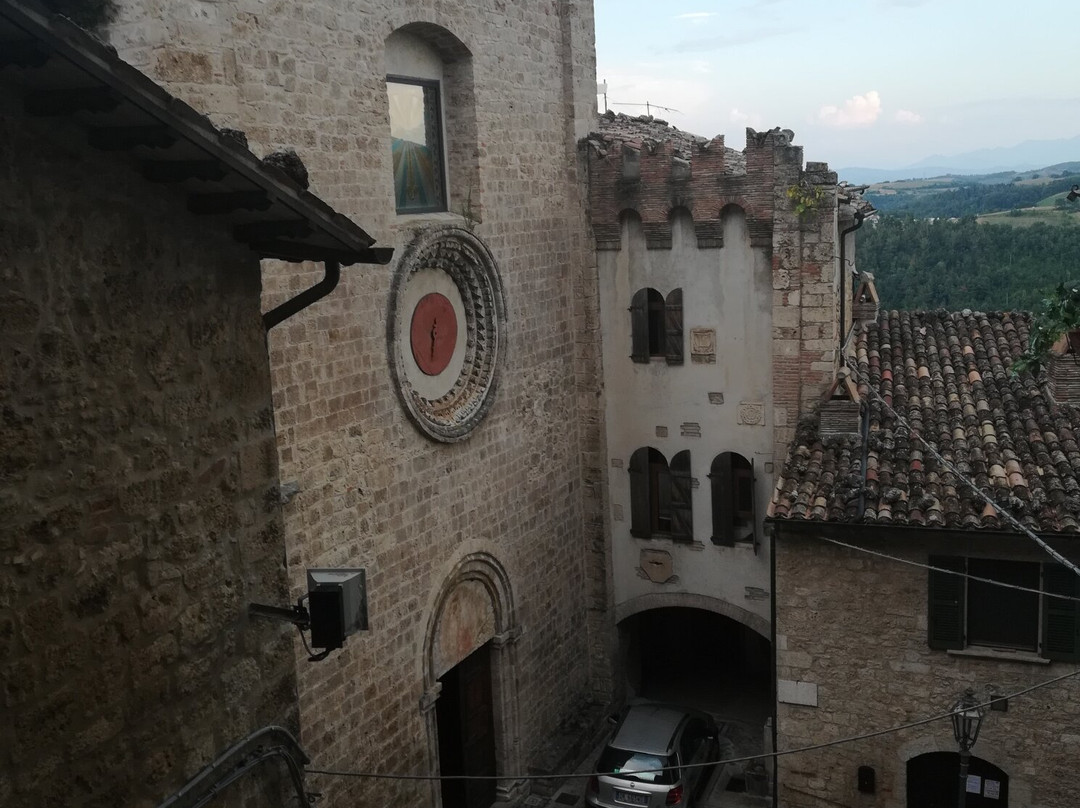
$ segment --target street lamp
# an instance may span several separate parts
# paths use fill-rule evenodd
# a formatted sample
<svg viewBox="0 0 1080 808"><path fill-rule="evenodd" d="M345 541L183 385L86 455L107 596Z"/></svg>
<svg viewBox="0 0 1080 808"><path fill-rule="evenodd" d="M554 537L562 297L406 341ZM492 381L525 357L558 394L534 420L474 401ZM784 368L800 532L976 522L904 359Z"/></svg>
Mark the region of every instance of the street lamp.
<svg viewBox="0 0 1080 808"><path fill-rule="evenodd" d="M959 808L965 808L967 779L970 756L970 751L977 739L986 710L980 703L972 688L967 688L962 696L952 707L951 715L954 737L960 749L959 795L958 802Z"/></svg>

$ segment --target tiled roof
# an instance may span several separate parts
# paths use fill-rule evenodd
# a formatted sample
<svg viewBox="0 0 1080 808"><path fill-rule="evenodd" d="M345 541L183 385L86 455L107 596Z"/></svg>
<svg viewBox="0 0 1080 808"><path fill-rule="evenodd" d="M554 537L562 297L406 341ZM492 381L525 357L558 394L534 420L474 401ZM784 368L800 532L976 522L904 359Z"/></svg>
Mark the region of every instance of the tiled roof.
<svg viewBox="0 0 1080 808"><path fill-rule="evenodd" d="M590 139L598 145L608 145L618 142L630 144L656 144L670 141L676 154L683 159L692 160L694 143L709 144L709 139L680 130L661 119L650 116L630 116L610 111L600 115L598 131L590 135ZM745 173L746 168L745 157L742 152L725 147L725 167L728 173Z"/></svg>
<svg viewBox="0 0 1080 808"><path fill-rule="evenodd" d="M963 475L975 481L980 489L1027 527L1042 532L1080 532L1080 408L1055 402L1044 387L1037 386L1028 373L1013 377L1008 367L1026 346L1031 315L1020 313L882 312L878 322L860 326L853 363L860 397L870 411L866 442L858 435L821 436L817 412L801 421L769 507L769 518L784 520L965 529L1009 529L1007 524L912 434L915 430ZM883 404L882 400L909 422L910 430L900 425Z"/></svg>
<svg viewBox="0 0 1080 808"><path fill-rule="evenodd" d="M250 246L260 257L294 261L330 261L342 264L389 262L393 250L373 246L374 238L306 189L306 185L272 159L259 160L232 130L218 130L208 119L117 56L116 51L62 16L49 14L35 3L0 0L0 82L22 97L24 114L58 119L85 130L89 144L104 152L123 153L148 181L170 186L186 196L188 210L233 233L233 238Z"/></svg>

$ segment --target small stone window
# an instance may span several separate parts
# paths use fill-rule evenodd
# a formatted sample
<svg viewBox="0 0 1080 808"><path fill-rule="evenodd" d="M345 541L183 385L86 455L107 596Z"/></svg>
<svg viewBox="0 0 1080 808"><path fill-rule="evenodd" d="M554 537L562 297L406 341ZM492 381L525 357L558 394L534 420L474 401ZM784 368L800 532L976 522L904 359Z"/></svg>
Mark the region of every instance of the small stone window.
<svg viewBox="0 0 1080 808"><path fill-rule="evenodd" d="M631 535L640 538L665 537L680 541L693 541L690 460L690 453L687 449L676 454L669 465L663 454L652 447L641 447L632 454L629 465L631 492Z"/></svg>
<svg viewBox="0 0 1080 808"><path fill-rule="evenodd" d="M401 213L421 213L447 210L440 94L440 82L396 76L387 76L387 84L396 212Z"/></svg>
<svg viewBox="0 0 1080 808"><path fill-rule="evenodd" d="M681 288L671 291L665 299L659 291L645 287L634 294L630 305L632 341L631 357L634 362L647 363L654 357L664 357L669 364L678 365L683 364L683 305Z"/></svg>

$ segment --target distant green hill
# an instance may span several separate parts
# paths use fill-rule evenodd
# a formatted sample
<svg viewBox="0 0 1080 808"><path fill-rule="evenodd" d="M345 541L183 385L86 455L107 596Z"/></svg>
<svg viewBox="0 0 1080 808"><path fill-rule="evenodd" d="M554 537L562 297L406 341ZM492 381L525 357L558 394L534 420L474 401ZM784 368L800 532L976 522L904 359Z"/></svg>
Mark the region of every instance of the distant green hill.
<svg viewBox="0 0 1080 808"><path fill-rule="evenodd" d="M1080 163L1018 174L1013 172L1003 175L985 175L981 177L946 177L923 180L876 184L869 187L864 194L880 212L922 218L954 218L987 214L1037 206L1048 198L1064 195L1075 184L1080 183Z"/></svg>
<svg viewBox="0 0 1080 808"><path fill-rule="evenodd" d="M856 257L859 270L873 272L883 308L907 309L966 308L986 310L1037 309L1043 297L1058 283L1080 275L1080 227L1059 224L1056 220L1028 220L1023 227L981 226L972 215L954 221L884 215L872 219L856 233L857 245ZM1014 218L1019 225L1023 217L997 214L1002 220ZM1063 217L1051 208L1042 208L1047 213ZM1070 213L1071 221L1077 221L1080 213Z"/></svg>

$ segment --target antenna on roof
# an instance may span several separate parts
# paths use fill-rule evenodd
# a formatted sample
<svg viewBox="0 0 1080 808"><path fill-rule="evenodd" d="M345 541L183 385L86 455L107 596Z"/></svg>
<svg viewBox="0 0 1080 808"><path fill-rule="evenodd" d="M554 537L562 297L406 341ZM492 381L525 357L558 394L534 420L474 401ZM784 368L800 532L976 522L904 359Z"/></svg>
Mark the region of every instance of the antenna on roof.
<svg viewBox="0 0 1080 808"><path fill-rule="evenodd" d="M673 112L681 114L679 110L662 106L648 102L611 102L611 106L646 106L646 115L651 115L651 109L653 108L667 112ZM605 95L605 104L607 103Z"/></svg>

